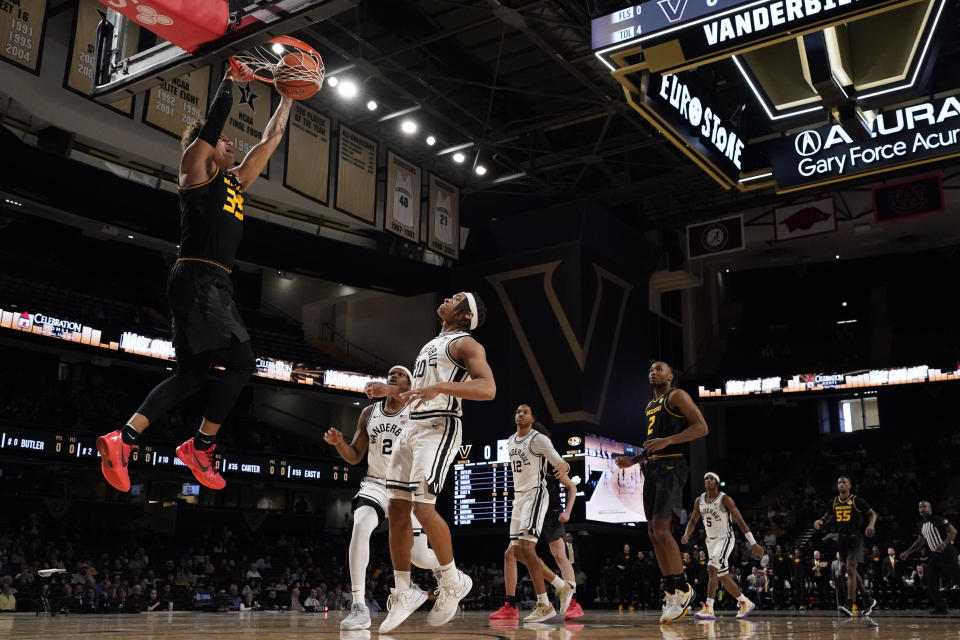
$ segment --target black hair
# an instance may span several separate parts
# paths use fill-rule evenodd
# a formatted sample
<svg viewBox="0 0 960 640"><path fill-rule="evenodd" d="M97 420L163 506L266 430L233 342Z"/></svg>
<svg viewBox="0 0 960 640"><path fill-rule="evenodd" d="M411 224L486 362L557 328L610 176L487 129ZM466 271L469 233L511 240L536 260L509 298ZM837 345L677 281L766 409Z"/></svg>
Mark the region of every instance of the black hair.
<svg viewBox="0 0 960 640"><path fill-rule="evenodd" d="M477 318L477 328L481 327L485 323L487 312L487 307L477 292L467 292L473 295L477 310L476 314ZM456 314L466 314L471 312L469 302L465 296L456 309ZM457 321L458 327L462 330L466 331L470 330L471 319L463 317Z"/></svg>
<svg viewBox="0 0 960 640"><path fill-rule="evenodd" d="M837 481L841 480L842 479L846 479L852 486L852 481L850 477L846 475L840 475L839 477L838 475Z"/></svg>
<svg viewBox="0 0 960 640"><path fill-rule="evenodd" d="M534 420L532 427L531 428L552 439L551 431L541 422L537 419L539 414L536 408L532 403L526 402L522 402L517 405L517 407L524 406L528 407L530 413Z"/></svg>
<svg viewBox="0 0 960 640"><path fill-rule="evenodd" d="M532 428L552 440L552 436L550 432L544 424L538 421L535 421Z"/></svg>

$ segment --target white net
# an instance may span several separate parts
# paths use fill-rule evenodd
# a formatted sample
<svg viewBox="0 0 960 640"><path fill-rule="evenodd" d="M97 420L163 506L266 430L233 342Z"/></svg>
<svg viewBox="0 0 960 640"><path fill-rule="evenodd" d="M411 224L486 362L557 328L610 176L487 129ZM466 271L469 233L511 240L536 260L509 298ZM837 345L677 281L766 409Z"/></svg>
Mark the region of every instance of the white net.
<svg viewBox="0 0 960 640"><path fill-rule="evenodd" d="M309 81L321 86L324 78L324 65L318 54L286 42L272 42L263 44L233 56L233 60L250 68L258 79L270 82Z"/></svg>

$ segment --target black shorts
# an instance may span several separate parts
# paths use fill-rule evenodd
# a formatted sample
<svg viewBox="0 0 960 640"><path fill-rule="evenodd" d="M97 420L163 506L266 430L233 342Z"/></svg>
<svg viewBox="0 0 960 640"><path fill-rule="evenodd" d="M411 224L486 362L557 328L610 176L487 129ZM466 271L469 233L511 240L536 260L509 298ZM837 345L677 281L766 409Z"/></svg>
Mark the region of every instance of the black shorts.
<svg viewBox="0 0 960 640"><path fill-rule="evenodd" d="M645 517L649 520L655 517L660 518L668 518L674 515L680 516L682 508L682 493L688 474L688 466L685 458L680 457L651 460L646 463L643 470L644 477L643 488L643 500Z"/></svg>
<svg viewBox="0 0 960 640"><path fill-rule="evenodd" d="M564 540L566 533L564 525L558 520L559 512L548 511L544 520L539 540L547 545L556 539Z"/></svg>
<svg viewBox="0 0 960 640"><path fill-rule="evenodd" d="M380 527L386 518L386 515L381 505L368 497L356 494L352 500L352 511L354 512L362 506L369 506L373 508L377 514L378 520L377 526Z"/></svg>
<svg viewBox="0 0 960 640"><path fill-rule="evenodd" d="M858 563L863 562L864 554L864 545L863 536L858 533L852 534L846 534L840 533L838 536L838 549L841 558L845 563L852 553Z"/></svg>
<svg viewBox="0 0 960 640"><path fill-rule="evenodd" d="M173 344L177 350L186 348L193 353L230 347L234 339L240 343L248 341L249 336L233 298L233 286L228 273L220 267L205 262L177 262L171 270L167 282L168 299L173 316Z"/></svg>

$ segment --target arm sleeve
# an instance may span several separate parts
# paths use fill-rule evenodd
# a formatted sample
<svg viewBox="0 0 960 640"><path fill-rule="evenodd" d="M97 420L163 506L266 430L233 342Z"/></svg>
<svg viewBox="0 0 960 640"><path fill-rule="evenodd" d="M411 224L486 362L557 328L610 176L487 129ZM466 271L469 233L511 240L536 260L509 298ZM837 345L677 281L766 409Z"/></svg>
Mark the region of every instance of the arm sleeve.
<svg viewBox="0 0 960 640"><path fill-rule="evenodd" d="M538 432L530 443L530 449L532 453L546 457L549 462L555 466L562 462L562 458L555 449L549 439Z"/></svg>
<svg viewBox="0 0 960 640"><path fill-rule="evenodd" d="M218 89L207 115L206 121L198 134L198 138L205 141L212 146L216 146L233 105L233 80L224 79Z"/></svg>

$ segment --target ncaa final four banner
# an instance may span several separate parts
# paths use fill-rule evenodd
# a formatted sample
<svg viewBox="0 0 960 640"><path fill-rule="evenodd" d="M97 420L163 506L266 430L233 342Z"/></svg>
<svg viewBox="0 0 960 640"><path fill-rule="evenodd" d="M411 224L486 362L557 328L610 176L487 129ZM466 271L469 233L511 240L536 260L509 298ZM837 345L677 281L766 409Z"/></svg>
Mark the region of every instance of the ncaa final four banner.
<svg viewBox="0 0 960 640"><path fill-rule="evenodd" d="M459 189L431 174L429 193L429 226L428 241L430 249L454 259L459 259L460 238L459 215Z"/></svg>
<svg viewBox="0 0 960 640"><path fill-rule="evenodd" d="M387 157L385 219L385 229L409 241L419 243L420 239L421 183L421 168L388 150Z"/></svg>

